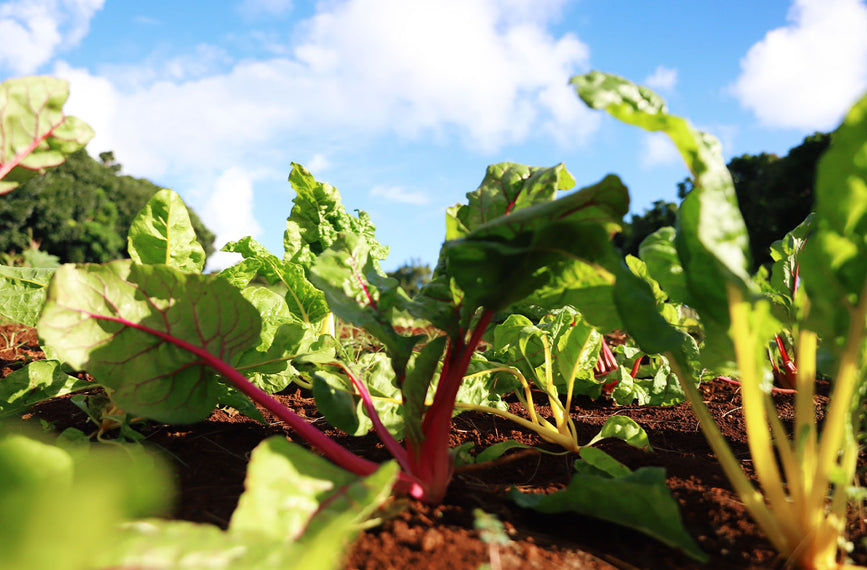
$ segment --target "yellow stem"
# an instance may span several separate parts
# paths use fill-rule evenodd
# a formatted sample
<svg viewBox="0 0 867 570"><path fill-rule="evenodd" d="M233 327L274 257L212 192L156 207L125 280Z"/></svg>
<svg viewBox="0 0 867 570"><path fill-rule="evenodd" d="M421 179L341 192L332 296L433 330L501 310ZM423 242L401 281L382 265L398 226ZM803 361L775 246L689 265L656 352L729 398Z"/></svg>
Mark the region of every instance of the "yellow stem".
<svg viewBox="0 0 867 570"><path fill-rule="evenodd" d="M731 324L730 335L733 341L740 374L742 396L743 414L748 442L757 478L776 518L784 529L787 548L781 553L786 554L794 547L792 540L797 534L792 506L789 502L776 460L771 435L768 429L769 422L765 400L770 396L761 389L761 374L755 351L756 341L748 319L749 305L744 301L741 291L731 283L726 283Z"/></svg>
<svg viewBox="0 0 867 570"><path fill-rule="evenodd" d="M703 400L701 394L696 387L691 376L686 376L675 355L667 352L666 356L686 396L707 440L732 486L753 518L762 529L777 550L783 552L787 544L778 520L772 515L764 501L762 494L758 492L742 470L740 464L723 436Z"/></svg>
<svg viewBox="0 0 867 570"><path fill-rule="evenodd" d="M807 497L812 493L813 477L816 466L817 443L816 434L816 412L814 400L816 375L817 334L803 328L799 334L797 346L797 367L796 380L794 437L796 444L796 451L804 478L804 490Z"/></svg>

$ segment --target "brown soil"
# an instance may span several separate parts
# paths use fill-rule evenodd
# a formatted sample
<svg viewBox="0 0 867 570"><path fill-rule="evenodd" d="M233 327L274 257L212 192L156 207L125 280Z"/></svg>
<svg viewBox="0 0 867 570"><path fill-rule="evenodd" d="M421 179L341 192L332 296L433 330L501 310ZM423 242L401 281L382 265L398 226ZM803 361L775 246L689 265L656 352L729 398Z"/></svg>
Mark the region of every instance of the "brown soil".
<svg viewBox="0 0 867 570"><path fill-rule="evenodd" d="M628 529L577 515L543 515L515 506L505 495L510 486L545 493L565 487L575 457L518 451L489 467L459 470L442 505L433 507L404 499L395 500L392 516L378 526L363 532L349 552L346 569L416 568L421 569L475 570L485 563L500 568L687 569L781 568L785 566L758 531L724 477L687 404L670 407L617 406L607 399L596 401L582 399L571 410L582 441L588 441L612 413L633 417L648 432L654 452L643 452L616 441L603 442L599 446L633 469L649 465L665 467L669 486L680 504L685 526L712 560L704 566L648 537ZM269 424L265 426L242 416L216 410L207 421L192 425L170 426L149 422L137 426L150 446L163 450L175 464L180 494L175 517L226 526L241 492L249 453L261 440L275 434L296 437L265 411ZM454 420L453 446L471 440L479 450L504 439L515 439L544 449L557 450L534 435L502 419L478 413L464 413ZM706 401L738 457L748 458L737 386L716 382L702 386ZM293 388L276 397L357 453L380 461L388 457L374 436L351 438L329 427L319 416L310 395ZM0 377L42 355L33 330L4 326L0 330ZM84 414L63 397L37 405L24 417L48 420L59 430L72 426L89 431ZM482 541L474 527L474 508L480 508L504 522L511 543L494 547ZM867 555L859 540L866 535L864 521L853 515L849 525L850 537L856 544L853 560L867 565ZM791 395L775 396L784 420L792 415ZM828 397L819 395L816 404L823 407Z"/></svg>

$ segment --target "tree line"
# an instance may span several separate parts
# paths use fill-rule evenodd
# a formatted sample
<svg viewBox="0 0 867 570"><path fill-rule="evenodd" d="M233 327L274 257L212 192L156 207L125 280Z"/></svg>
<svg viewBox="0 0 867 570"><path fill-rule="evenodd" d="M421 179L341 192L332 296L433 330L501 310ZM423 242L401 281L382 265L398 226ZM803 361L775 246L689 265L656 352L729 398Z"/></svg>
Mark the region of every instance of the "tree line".
<svg viewBox="0 0 867 570"><path fill-rule="evenodd" d="M35 248L59 258L60 262L86 263L101 263L128 256L126 238L133 219L160 187L147 180L122 174L122 167L111 152L100 153L99 160L93 158L83 149L68 157L65 163L27 181L16 190L0 199L0 251L9 254L7 258ZM213 253L215 236L193 211L189 213L197 236L208 256Z"/></svg>
<svg viewBox="0 0 867 570"><path fill-rule="evenodd" d="M64 164L30 180L0 201L0 252L22 252L35 247L59 258L61 262L103 262L127 256L126 236L134 216L160 188L148 180L122 175L122 167L111 152L100 153L98 161L82 150L70 156ZM740 209L745 220L750 239L754 268L770 262L769 246L796 226L809 214L813 203L813 189L817 160L830 143L830 133L813 133L782 157L770 153L746 154L733 158L727 165L732 175ZM641 241L659 228L675 224L678 206L675 202L657 200L641 214L633 214L621 233L615 236L615 243L623 253L636 255ZM430 278L431 268L420 260L410 260L391 273L410 291L416 291ZM196 233L208 256L214 252L214 234L206 228L197 215L191 210L191 219ZM693 186L688 177L678 184L678 198L683 199Z"/></svg>

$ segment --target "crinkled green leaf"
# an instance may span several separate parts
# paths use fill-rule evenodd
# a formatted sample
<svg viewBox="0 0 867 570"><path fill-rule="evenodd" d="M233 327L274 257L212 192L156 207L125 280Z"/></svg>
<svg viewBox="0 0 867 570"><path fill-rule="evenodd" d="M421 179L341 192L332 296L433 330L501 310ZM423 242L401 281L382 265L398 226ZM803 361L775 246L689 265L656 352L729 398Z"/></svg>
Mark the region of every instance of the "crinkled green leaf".
<svg viewBox="0 0 867 570"><path fill-rule="evenodd" d="M100 265L64 266L57 270L49 286L47 300L38 327L40 336L58 357L78 369L85 369L102 383L113 389L113 400L128 412L170 423L194 422L205 418L213 409L221 392L214 373L193 350L201 350L229 363L234 356L257 342L261 321L259 314L235 288L219 277L183 273L164 265L138 265L126 260Z"/></svg>
<svg viewBox="0 0 867 570"><path fill-rule="evenodd" d="M532 493L523 493L513 488L509 496L520 506L546 513L574 512L628 527L648 535L671 547L679 549L692 558L699 561L707 561L708 557L684 528L678 505L666 484L664 469L656 467L644 467L629 473L603 463L600 468L599 458L592 455L593 464L601 473L578 469L565 490L545 495ZM588 449L591 454L599 453Z"/></svg>
<svg viewBox="0 0 867 570"><path fill-rule="evenodd" d="M185 272L200 273L204 268L206 257L205 251L198 241L185 205L180 196L172 190L162 189L155 194L133 220L128 234L128 248L131 260L141 264L165 264Z"/></svg>
<svg viewBox="0 0 867 570"><path fill-rule="evenodd" d="M317 182L307 168L292 162L293 167L288 180L296 192L293 208L287 221L287 228L284 235L284 259L308 268L315 258L331 246L341 232L350 232L361 236L367 245L374 262L387 258L388 248L379 244L375 237L375 228L366 212L358 211L358 218L348 214L343 206L337 189L326 183Z"/></svg>
<svg viewBox="0 0 867 570"><path fill-rule="evenodd" d="M28 326L35 326L40 312L44 303L47 285L55 270L46 268L14 267L0 266L0 315Z"/></svg>
<svg viewBox="0 0 867 570"><path fill-rule="evenodd" d="M447 214L447 223L446 240L456 239L465 236L480 226L496 218L510 214L525 207L554 200L558 191L571 189L576 183L562 163L553 167L534 167L513 163L501 163L488 166L484 179L476 190L467 194L468 204L451 208Z"/></svg>
<svg viewBox="0 0 867 570"><path fill-rule="evenodd" d="M93 386L90 382L68 375L62 368L62 363L55 360L38 360L12 372L0 380L0 419L19 415L32 405L39 402Z"/></svg>
<svg viewBox="0 0 867 570"><path fill-rule="evenodd" d="M612 279L606 267L614 263L617 257L610 242L610 235L617 229L628 208L628 192L617 177L612 175L597 184L549 202L541 202L487 222L460 238L448 241L442 246L447 270L464 292L464 304L473 307L483 306L491 310L501 310L521 300L548 307L554 307L573 304L583 311L582 294L587 282L576 279L576 266L590 265L595 275L602 275L609 292Z"/></svg>
<svg viewBox="0 0 867 570"><path fill-rule="evenodd" d="M817 164L815 199L815 231L808 240L801 256L801 277L811 302L809 324L833 350L839 350L849 333L850 316L854 307L863 302L867 280L867 95L852 107L840 127L832 133L830 145Z"/></svg>
<svg viewBox="0 0 867 570"><path fill-rule="evenodd" d="M255 384L269 393L276 393L288 387L298 375L291 361L297 356L310 353L313 343L318 339L318 332L315 327L302 322L288 307L283 296L264 287L253 286L242 289L242 294L258 312L262 321L259 344L242 352L236 359L234 363L235 368L242 373Z"/></svg>
<svg viewBox="0 0 867 570"><path fill-rule="evenodd" d="M310 269L310 280L324 292L329 306L338 317L364 329L382 342L389 351L396 376L402 381L410 355L419 338L400 335L392 326L391 319L394 307L409 302L406 294L398 285L397 281L382 274L377 267L368 243L363 237L353 233L344 233L324 252L316 258Z"/></svg>
<svg viewBox="0 0 867 570"><path fill-rule="evenodd" d="M68 81L41 75L3 81L0 85L0 194L10 191L43 169L56 166L64 162L67 156L84 147L94 134L89 126L77 118L64 116L63 107L69 95Z"/></svg>
<svg viewBox="0 0 867 570"><path fill-rule="evenodd" d="M262 277L271 285L278 285L285 288L285 301L290 311L305 323L316 324L321 322L330 312L323 293L319 290L307 279L304 268L299 264L279 259L251 237L246 237L234 242L230 242L223 247L223 251L239 253L245 258L241 264L226 269L220 274L241 286L245 286L257 275Z"/></svg>
<svg viewBox="0 0 867 570"><path fill-rule="evenodd" d="M145 456L141 448L109 449L105 447L80 449L74 453L20 434L10 432L0 436L0 529L0 567L10 570L29 570L36 569L69 570L95 567L94 560L99 550L113 543L116 537L116 525L126 518L160 514L172 499L171 478L164 464L153 457Z"/></svg>

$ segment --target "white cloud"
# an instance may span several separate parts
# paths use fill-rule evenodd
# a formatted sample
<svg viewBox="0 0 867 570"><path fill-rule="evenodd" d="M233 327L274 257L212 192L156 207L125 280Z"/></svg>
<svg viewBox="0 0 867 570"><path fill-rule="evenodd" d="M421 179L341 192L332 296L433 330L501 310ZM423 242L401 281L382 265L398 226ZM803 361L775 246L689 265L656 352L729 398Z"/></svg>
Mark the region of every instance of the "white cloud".
<svg viewBox="0 0 867 570"><path fill-rule="evenodd" d="M569 145L586 138L601 124L602 115L583 106L568 85L569 76L589 69L589 49L573 34L554 35L547 27L557 16L562 0L529 3L488 0L345 0L319 3L315 14L292 29L292 43L272 46L270 59L228 61L220 50L202 46L187 54L173 54L163 60L154 55L135 65L77 69L57 63L57 75L70 78L73 95L66 110L92 124L98 133L89 148L92 155L111 149L128 174L169 181L182 195L196 198L192 206L223 241L259 231L252 214L252 183L260 169L310 157L311 148L337 148L369 144L379 135L394 135L415 140L457 141L475 153L490 153L532 137L551 138ZM412 204L428 203L422 193L392 188L379 197ZM314 154L309 165L314 171L330 167L326 156ZM235 195L225 188L230 183L244 191ZM244 171L226 170L230 165L244 165ZM220 177L221 184L205 184Z"/></svg>
<svg viewBox="0 0 867 570"><path fill-rule="evenodd" d="M374 186L370 191L370 196L384 199L391 202L414 205L426 205L430 203L430 197L422 192L409 190L401 186Z"/></svg>
<svg viewBox="0 0 867 570"><path fill-rule="evenodd" d="M771 31L749 50L741 62L742 73L731 89L742 104L753 112L763 124L775 127L826 130L835 127L849 107L867 88L867 4L858 0L795 0L788 14L790 25Z"/></svg>
<svg viewBox="0 0 867 570"><path fill-rule="evenodd" d="M677 82L677 69L667 67L659 65L653 73L646 78L643 83L652 89L664 91L669 91L673 89Z"/></svg>
<svg viewBox="0 0 867 570"><path fill-rule="evenodd" d="M565 90L569 76L587 66L590 51L573 34L552 37L541 22L519 20L494 1L469 2L454 0L406 2L402 0L355 0L337 5L331 11L318 13L306 25L306 37L296 46L295 57L306 66L314 85L325 90L333 102L332 110L343 120L368 128L386 128L408 137L435 134L456 126L466 143L482 151L494 151L506 144L523 140L541 123L548 122L559 108L552 103L551 90ZM582 124L563 125L581 131ZM579 107L572 94L572 106Z"/></svg>
<svg viewBox="0 0 867 570"><path fill-rule="evenodd" d="M16 0L0 3L0 70L7 69L13 74L17 75L34 73L60 51L77 45L88 32L90 20L98 10L102 8L105 0Z"/></svg>
<svg viewBox="0 0 867 570"><path fill-rule="evenodd" d="M254 174L238 167L230 167L220 173L214 184L214 188L200 213L203 223L216 234L215 246L218 250L229 241L236 240L246 236L258 237L263 231L255 218L253 211L254 197L253 184ZM237 254L217 251L208 261L208 269L224 268L235 263L240 259Z"/></svg>
<svg viewBox="0 0 867 570"><path fill-rule="evenodd" d="M305 166L312 173L317 174L328 169L330 166L330 162L325 155L320 153L315 153L311 158Z"/></svg>
<svg viewBox="0 0 867 570"><path fill-rule="evenodd" d="M668 136L664 133L654 132L654 133L644 133L640 147L640 163L645 167L661 166L679 163L681 159L679 152Z"/></svg>
<svg viewBox="0 0 867 570"><path fill-rule="evenodd" d="M103 69L116 88L114 113L97 121L110 126L106 138L131 173L156 177L168 172L213 169L213 165L255 160L277 135L297 140L326 132L345 137L391 133L414 139L456 137L475 152L489 153L532 136L556 136L562 142L580 140L596 130L602 119L579 102L566 83L572 74L587 70L589 49L573 35L551 36L541 15L554 16L560 3L548 0L537 14L522 20L494 0L467 2L460 0L350 0L338 3L323 3L315 16L299 25L289 57L240 61L225 72L216 68L226 65L219 51L205 50L215 64L211 68L191 69L180 56L168 67L149 60L143 67ZM111 110L91 110L107 116Z"/></svg>

